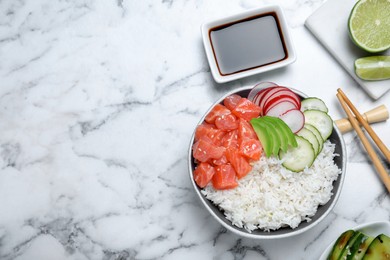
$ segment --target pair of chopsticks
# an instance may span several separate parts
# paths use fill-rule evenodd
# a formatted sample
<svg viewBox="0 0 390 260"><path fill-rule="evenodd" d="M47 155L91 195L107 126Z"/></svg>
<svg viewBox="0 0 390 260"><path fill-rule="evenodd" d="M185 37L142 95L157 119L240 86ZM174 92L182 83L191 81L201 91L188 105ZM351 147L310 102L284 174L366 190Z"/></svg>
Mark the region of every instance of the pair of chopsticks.
<svg viewBox="0 0 390 260"><path fill-rule="evenodd" d="M352 103L341 89L338 89L337 97L341 105L345 111L351 124L357 133L357 134L365 148L373 163L382 181L386 187L389 193L390 191L390 177L377 155L366 136L365 135L359 125L359 123L364 127L375 143L386 158L390 164L390 151L377 135L368 123L364 119L363 117Z"/></svg>

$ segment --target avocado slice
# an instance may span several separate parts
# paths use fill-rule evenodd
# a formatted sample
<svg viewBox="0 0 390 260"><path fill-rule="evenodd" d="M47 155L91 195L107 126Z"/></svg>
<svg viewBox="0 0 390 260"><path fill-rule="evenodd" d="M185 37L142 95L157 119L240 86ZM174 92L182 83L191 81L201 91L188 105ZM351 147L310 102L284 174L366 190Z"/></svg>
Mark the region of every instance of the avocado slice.
<svg viewBox="0 0 390 260"><path fill-rule="evenodd" d="M373 260L390 259L390 237L387 236L383 234L380 234L372 241L367 250L363 258L363 260Z"/></svg>
<svg viewBox="0 0 390 260"><path fill-rule="evenodd" d="M258 137L262 145L266 155L268 158L272 155L278 156L280 150L287 151L290 146L297 147L297 142L294 135L288 125L280 119L275 117L266 116L258 118L252 119L250 122Z"/></svg>
<svg viewBox="0 0 390 260"><path fill-rule="evenodd" d="M363 259L364 256L369 246L374 239L374 237L366 236L362 239L362 240L358 247L356 251L352 252L351 251L351 255L346 259L360 260Z"/></svg>
<svg viewBox="0 0 390 260"><path fill-rule="evenodd" d="M288 148L289 143L288 142L288 138L287 134L283 128L283 125L279 123L283 120L273 117L268 116L264 116L265 120L271 124L274 130L277 134L279 138L280 142L280 149L284 151L285 153Z"/></svg>
<svg viewBox="0 0 390 260"><path fill-rule="evenodd" d="M279 118L276 117L266 116L267 120L272 121L278 129L281 133L282 132L283 139L287 142L287 147L284 149L283 145L281 148L285 153L289 147L289 146L296 147L297 147L297 142L294 134L289 127L284 121Z"/></svg>
<svg viewBox="0 0 390 260"><path fill-rule="evenodd" d="M280 127L284 132L287 138L288 145L290 145L292 147L297 147L298 145L298 144L295 137L294 133L292 132L290 128L284 121L279 118L274 117L275 121L276 119Z"/></svg>
<svg viewBox="0 0 390 260"><path fill-rule="evenodd" d="M276 156L278 155L281 145L280 137L278 133L272 123L265 119L263 119L264 123L267 127L268 133L270 134L272 142L272 154Z"/></svg>
<svg viewBox="0 0 390 260"><path fill-rule="evenodd" d="M336 241L332 249L331 253L328 257L327 259L330 260L338 260L341 255L351 237L355 234L355 231L353 230L347 230L339 236L339 237Z"/></svg>
<svg viewBox="0 0 390 260"><path fill-rule="evenodd" d="M272 152L272 148L273 142L271 134L270 135L267 125L260 119L262 118L255 118L250 121L251 124L261 143L265 153L267 157L270 157Z"/></svg>

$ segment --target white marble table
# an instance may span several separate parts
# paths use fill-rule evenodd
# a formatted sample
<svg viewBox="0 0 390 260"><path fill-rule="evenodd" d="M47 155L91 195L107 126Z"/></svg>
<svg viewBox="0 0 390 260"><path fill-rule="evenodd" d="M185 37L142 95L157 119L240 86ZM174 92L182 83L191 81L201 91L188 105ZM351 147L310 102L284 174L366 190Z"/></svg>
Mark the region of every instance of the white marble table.
<svg viewBox="0 0 390 260"><path fill-rule="evenodd" d="M332 240L343 230L364 222L390 219L390 199L354 133L346 134L348 165L344 187L336 207L318 226L296 237L274 241L260 241L241 238L227 231L205 210L197 199L189 181L186 158L190 140L194 127L208 107L224 93L238 87L264 81L270 81L296 88L312 96L319 96L327 102L332 116L336 119L344 115L335 97L336 89L341 86L363 112L380 104L390 104L390 93L373 102L303 26L304 21L324 1L320 0L298 1L245 0L239 1L123 1L50 1L46 0L28 1L0 1L0 259L316 259ZM298 56L297 61L288 67L219 86L212 79L200 39L200 24L205 20L276 2L284 8ZM374 125L378 134L390 147L389 122Z"/></svg>

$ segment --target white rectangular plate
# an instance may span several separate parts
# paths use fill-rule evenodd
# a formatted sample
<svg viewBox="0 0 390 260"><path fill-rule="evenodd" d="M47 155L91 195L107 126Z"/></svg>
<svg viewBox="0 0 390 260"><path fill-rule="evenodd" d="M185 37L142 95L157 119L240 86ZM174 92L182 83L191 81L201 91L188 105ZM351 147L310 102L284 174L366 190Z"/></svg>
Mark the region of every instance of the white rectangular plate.
<svg viewBox="0 0 390 260"><path fill-rule="evenodd" d="M348 26L347 24L350 12L357 0L328 0L320 7L306 20L305 25L332 55L366 92L371 97L374 99L378 99L388 91L390 90L390 80L374 81L366 81L362 80L355 75L354 68L354 61L358 58L372 55L358 48L352 41L349 36ZM379 55L390 55L390 49L385 52Z"/></svg>

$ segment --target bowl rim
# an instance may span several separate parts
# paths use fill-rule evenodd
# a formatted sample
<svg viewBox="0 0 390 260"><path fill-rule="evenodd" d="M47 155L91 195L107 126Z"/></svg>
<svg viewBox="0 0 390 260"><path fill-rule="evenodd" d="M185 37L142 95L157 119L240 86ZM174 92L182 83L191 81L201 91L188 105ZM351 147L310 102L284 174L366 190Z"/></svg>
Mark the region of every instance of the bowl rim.
<svg viewBox="0 0 390 260"><path fill-rule="evenodd" d="M272 70L286 66L296 61L296 54L295 50L283 10L279 5L271 4L259 7L250 9L234 14L205 22L201 26L201 32L203 45L213 78L218 83L224 83ZM249 17L267 13L274 12L277 17L283 37L288 55L288 57L284 60L239 72L227 75L221 75L218 68L209 37L209 30L220 25L245 19Z"/></svg>
<svg viewBox="0 0 390 260"><path fill-rule="evenodd" d="M194 180L193 175L193 171L191 163L192 159L192 146L194 141L195 131L196 127L200 125L204 120L206 116L216 104L220 103L228 96L237 93L237 92L249 90L253 88L253 86L244 86L230 91L225 94L210 106L209 108L204 114L196 126L191 137L188 152L188 162L189 176L193 187L200 200L204 206L215 219L226 228L232 232L236 234L247 238L268 240L291 237L305 232L312 228L322 221L334 208L339 198L343 185L345 177L346 169L346 160L347 160L345 143L342 135L340 131L333 120L333 129L340 138L341 149L343 156L341 162L342 168L338 178L340 178L340 182L339 187L335 193L330 197L333 197L333 200L326 211L317 219L313 221L307 226L298 230L291 229L292 232L274 235L262 235L250 233L246 232L244 228L234 227L233 228L233 224L228 225L223 221L215 213L206 203L207 198L204 197ZM292 90L297 94L303 97L307 97L309 96L300 91L296 89L288 87ZM242 229L243 231L239 230Z"/></svg>

